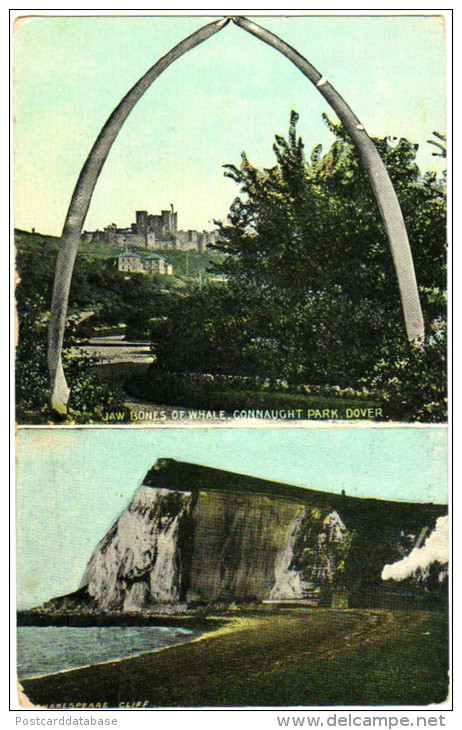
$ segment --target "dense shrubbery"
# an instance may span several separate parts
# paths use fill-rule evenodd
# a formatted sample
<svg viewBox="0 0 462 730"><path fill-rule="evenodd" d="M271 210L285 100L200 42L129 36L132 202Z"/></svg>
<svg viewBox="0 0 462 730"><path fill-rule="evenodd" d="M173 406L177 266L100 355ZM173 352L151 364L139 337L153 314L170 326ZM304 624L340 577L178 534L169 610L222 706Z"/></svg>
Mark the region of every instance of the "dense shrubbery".
<svg viewBox="0 0 462 730"><path fill-rule="evenodd" d="M400 297L388 241L366 175L361 168L354 147L340 125L328 124L337 139L325 155L319 145L306 161L303 144L296 131L297 115L292 114L288 140L276 136L276 165L269 170L258 170L243 153L241 167L227 166L227 174L240 186L241 194L233 203L227 222L219 224L220 238L215 247L227 257L214 269L227 279L223 286L206 288L173 302L152 331L153 352L156 356L155 370L183 372L205 371L216 374L257 376L271 381L326 386L326 396L338 388L366 389L376 399L386 401L389 417L441 422L447 417L445 394L446 368L444 339L446 262L445 180L432 173L421 174L415 162L416 147L403 139L397 147L389 147L384 139L375 141L390 173L402 207L414 257L427 331L427 342L424 351L410 345L406 340Z"/></svg>
<svg viewBox="0 0 462 730"><path fill-rule="evenodd" d="M47 325L48 315L44 300L39 297L32 298L24 297L22 291L18 287L17 300L19 320L16 356L16 415L18 423L53 423L58 418L49 406L49 383L47 365ZM66 420L71 423L86 423L99 422L104 411L123 410L123 396L120 390L109 388L98 380L91 371L93 360L74 349L81 343L76 334L75 322L71 319L66 329L66 338L63 353L63 364L66 375L72 385Z"/></svg>
<svg viewBox="0 0 462 730"><path fill-rule="evenodd" d="M66 327L63 366L71 390L66 421L82 423L100 422L103 411L124 411L124 398L121 387L106 384L92 371L95 361L78 349L95 331L95 326L118 325L121 321L126 323L125 333L128 338L147 338L153 319L158 314L160 297L158 283L151 277L124 277L119 274L113 260L87 258L83 255L77 257L70 295L69 311L93 310L94 315L78 324L79 316L70 316ZM58 417L49 408L49 383L47 365L47 335L48 309L51 301L56 251L48 250L45 243L37 250L37 244L18 250L17 267L20 278L16 291L16 297L19 327L16 357L16 394L17 418L19 422L52 422Z"/></svg>
<svg viewBox="0 0 462 730"><path fill-rule="evenodd" d="M48 402L49 385L46 356L46 349L47 345L44 313L46 305L41 296L33 299L17 300L19 312L18 317L18 341L16 349L16 413L18 422L29 422L31 414L36 414L38 423L46 419L49 415Z"/></svg>
<svg viewBox="0 0 462 730"><path fill-rule="evenodd" d="M375 364L371 375L366 380L372 392L380 393L389 418L400 420L414 420L424 422L441 422L447 418L447 392L445 378L447 363L447 347L446 326L444 322L434 322L432 331L428 335L425 348L407 344L399 348L393 343L389 351L384 348L384 356Z"/></svg>
<svg viewBox="0 0 462 730"><path fill-rule="evenodd" d="M380 403L366 392L318 387L311 388L307 386L288 388L282 383L264 381L260 378L219 376L200 374L168 373L150 369L141 375L126 380L125 388L131 395L158 404L164 403L193 409L223 411L231 415L236 411L245 411L249 418L254 411L301 411L293 414L290 418L330 418L332 411L338 410L338 418L348 418L347 409L364 409L380 407ZM322 411L326 409L330 411L329 415L314 414L309 417L308 410ZM360 418L359 414L352 417Z"/></svg>

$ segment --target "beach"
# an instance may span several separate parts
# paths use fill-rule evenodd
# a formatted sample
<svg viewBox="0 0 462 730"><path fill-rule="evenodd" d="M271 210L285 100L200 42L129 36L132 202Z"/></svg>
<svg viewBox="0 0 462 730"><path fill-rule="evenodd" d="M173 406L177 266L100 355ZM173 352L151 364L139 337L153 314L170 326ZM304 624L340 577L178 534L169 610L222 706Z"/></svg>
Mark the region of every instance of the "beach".
<svg viewBox="0 0 462 730"><path fill-rule="evenodd" d="M324 609L282 609L270 611L228 614L229 622L191 642L129 658L24 681L24 692L35 705L54 709L153 707L248 707L355 705L421 705L444 702L448 691L448 656L447 617L441 613L425 611L362 609L342 610Z"/></svg>

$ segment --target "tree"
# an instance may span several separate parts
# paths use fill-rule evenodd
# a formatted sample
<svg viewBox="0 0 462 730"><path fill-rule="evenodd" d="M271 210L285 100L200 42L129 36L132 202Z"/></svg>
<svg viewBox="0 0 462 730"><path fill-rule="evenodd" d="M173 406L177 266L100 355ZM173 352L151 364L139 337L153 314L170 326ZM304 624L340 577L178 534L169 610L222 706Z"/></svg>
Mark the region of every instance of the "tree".
<svg viewBox="0 0 462 730"><path fill-rule="evenodd" d="M446 248L445 179L433 173L421 174L416 164L416 145L402 139L391 146L387 140L374 140L388 167L402 207L412 246L429 338L425 349L408 342L403 324L398 286L387 237L368 182L353 145L341 125L325 120L336 139L325 154L319 144L306 159L303 142L297 133L298 115L292 112L288 137L277 136L274 146L276 165L260 171L243 152L241 166L227 165L225 173L241 187L225 223L217 222L220 237L212 247L225 254L213 269L227 281L218 288L210 287L175 301L152 333L157 368L171 371L253 375L271 381L282 380L295 389L301 385L352 388L384 401L387 407L386 417L437 421L446 418L445 384Z"/></svg>
<svg viewBox="0 0 462 730"><path fill-rule="evenodd" d="M360 386L384 356L397 349L415 351L407 343L403 326L398 287L384 228L368 182L351 141L341 125L325 120L336 139L325 155L320 145L316 146L307 161L302 140L297 134L298 115L292 111L288 139L278 136L274 145L276 164L272 169L261 170L251 164L245 152L240 166L228 165L225 173L240 186L240 194L234 201L227 222L219 224L220 237L215 247L228 255L219 269L228 279L229 289L244 296L249 288L258 291L260 339L271 338L279 354L285 351L283 372L291 381ZM409 233L427 323L431 333L445 317L446 243L445 192L444 179L430 172L422 175L416 164L416 146L402 138L396 146L377 138L376 144L386 164L401 204ZM439 381L444 383L444 370L439 373Z"/></svg>

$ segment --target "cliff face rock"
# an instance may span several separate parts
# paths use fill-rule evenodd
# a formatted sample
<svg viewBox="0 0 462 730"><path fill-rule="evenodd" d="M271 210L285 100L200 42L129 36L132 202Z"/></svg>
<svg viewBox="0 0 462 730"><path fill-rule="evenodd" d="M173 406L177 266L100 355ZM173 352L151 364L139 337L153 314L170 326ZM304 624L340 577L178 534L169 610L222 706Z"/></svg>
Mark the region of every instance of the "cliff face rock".
<svg viewBox="0 0 462 730"><path fill-rule="evenodd" d="M380 585L383 566L400 560L413 548L422 529L433 530L436 519L446 512L443 506L403 503L353 498L285 485L171 460L159 460L149 472L127 508L94 550L80 585L101 611L146 609L157 604L203 601L307 600L318 603L323 594L347 591L359 605L367 592L374 591Z"/></svg>
<svg viewBox="0 0 462 730"><path fill-rule="evenodd" d="M143 608L153 602L167 603L179 600L181 591L181 560L179 536L181 524L187 513L191 500L191 494L175 492L165 489L142 486L136 492L132 501L94 551L84 574L81 585L103 610Z"/></svg>
<svg viewBox="0 0 462 730"><path fill-rule="evenodd" d="M304 511L303 505L283 498L277 499L260 494L200 492L194 511L194 545L191 564L189 600L230 600L251 599L260 600L267 598L275 582L275 564L285 551L294 523Z"/></svg>

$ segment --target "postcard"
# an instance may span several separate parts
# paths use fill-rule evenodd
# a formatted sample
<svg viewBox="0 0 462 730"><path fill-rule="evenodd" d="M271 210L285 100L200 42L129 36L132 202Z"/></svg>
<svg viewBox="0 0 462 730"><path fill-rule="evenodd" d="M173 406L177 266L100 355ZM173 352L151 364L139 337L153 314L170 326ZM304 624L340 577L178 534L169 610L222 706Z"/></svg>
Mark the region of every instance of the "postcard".
<svg viewBox="0 0 462 730"><path fill-rule="evenodd" d="M34 705L50 709L106 709L192 707L426 706L444 703L448 696L448 532L446 427L423 428L199 429L21 429L18 444L18 677L24 695Z"/></svg>
<svg viewBox="0 0 462 730"><path fill-rule="evenodd" d="M51 16L18 18L15 25L16 217L18 338L17 361L17 419L19 424L99 424L158 425L166 422L244 425L255 422L390 421L433 423L447 421L446 330L446 153L444 16L382 15L205 18L196 16Z"/></svg>
<svg viewBox="0 0 462 730"><path fill-rule="evenodd" d="M450 497L448 486L447 273L446 14L403 12L242 16L78 14L18 16L14 24L15 191L17 472L16 477L17 670L19 707L50 710L137 710L225 708L448 708L451 694L449 655Z"/></svg>

